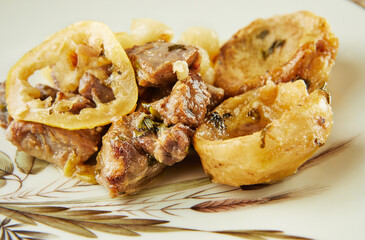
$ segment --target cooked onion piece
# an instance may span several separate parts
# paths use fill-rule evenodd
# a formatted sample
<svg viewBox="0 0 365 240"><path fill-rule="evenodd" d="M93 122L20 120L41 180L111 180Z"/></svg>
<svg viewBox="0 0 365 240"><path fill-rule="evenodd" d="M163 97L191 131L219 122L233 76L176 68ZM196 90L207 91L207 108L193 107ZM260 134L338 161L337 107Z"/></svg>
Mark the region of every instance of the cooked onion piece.
<svg viewBox="0 0 365 240"><path fill-rule="evenodd" d="M205 49L201 47L198 47L200 51L201 55L201 61L199 69L199 73L200 73L202 78L204 82L210 84L210 85L214 85L215 77L215 71L213 67L214 67L211 60L210 61L209 55Z"/></svg>
<svg viewBox="0 0 365 240"><path fill-rule="evenodd" d="M115 33L116 37L123 47L125 49L130 48L136 45L142 45L148 42L156 41L158 40L162 40L166 42L170 42L174 35L174 33L171 28L164 24L156 20L151 19L147 18L140 18L132 21L131 29L131 33L121 32Z"/></svg>
<svg viewBox="0 0 365 240"><path fill-rule="evenodd" d="M199 127L194 137L194 146L200 157L206 174L211 178L213 182L237 186L264 183L274 183L296 172L299 167L320 147L324 144L332 129L332 114L328 93L323 90L319 89L308 95L304 80L276 85L271 83L256 90L228 99L216 108L206 122Z"/></svg>
<svg viewBox="0 0 365 240"><path fill-rule="evenodd" d="M214 30L204 27L191 27L187 29L182 33L182 34L179 41L182 42L187 43L201 47L206 50L209 55L210 59L213 61L217 55L219 51L219 40L218 35Z"/></svg>
<svg viewBox="0 0 365 240"><path fill-rule="evenodd" d="M133 68L126 54L110 29L103 23L92 21L84 21L72 25L58 32L23 56L9 72L6 85L6 100L9 113L14 119L41 123L46 125L70 130L92 128L110 123L113 119L129 113L135 108L138 96L136 83ZM52 67L52 73L56 81L59 92L58 99L41 99L41 91L29 84L29 78L35 71ZM96 90L92 89L90 98L95 106L82 108L79 112L73 111L77 106L81 97L79 83L81 78L90 76L97 79L98 85L108 90L113 97L106 100L100 99L101 95L96 95Z"/></svg>
<svg viewBox="0 0 365 240"><path fill-rule="evenodd" d="M199 71L204 81L205 82L212 85L214 84L215 76L215 72L213 64L216 58L219 51L219 47L220 47L218 35L214 30L204 27L192 27L185 30L180 37L179 42L191 44L199 47L202 56L202 60Z"/></svg>
<svg viewBox="0 0 365 240"><path fill-rule="evenodd" d="M227 96L233 96L264 85L266 81L271 80L277 83L290 81L300 79L306 80L310 92L322 86L327 80L337 54L338 40L331 31L329 25L325 19L306 11L302 11L291 14L278 16L267 19L258 19L246 27L238 31L227 43L222 46L215 66L216 74L216 86L223 88Z"/></svg>
<svg viewBox="0 0 365 240"><path fill-rule="evenodd" d="M169 42L171 41L174 35L172 29L163 23L156 20L151 19L147 18L140 18L132 21L131 30L132 35L139 41L140 41L139 45L142 44L152 41L155 41L159 39Z"/></svg>
<svg viewBox="0 0 365 240"><path fill-rule="evenodd" d="M186 79L189 75L189 70L187 62L179 60L173 63L173 72L176 73L177 78L178 80L182 80Z"/></svg>

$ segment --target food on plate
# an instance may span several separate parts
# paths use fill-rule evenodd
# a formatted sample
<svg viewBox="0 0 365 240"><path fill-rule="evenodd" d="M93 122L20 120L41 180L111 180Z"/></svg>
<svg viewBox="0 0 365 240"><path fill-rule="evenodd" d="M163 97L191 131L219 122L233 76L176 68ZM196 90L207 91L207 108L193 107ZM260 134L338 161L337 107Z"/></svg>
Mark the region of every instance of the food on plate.
<svg viewBox="0 0 365 240"><path fill-rule="evenodd" d="M120 43L124 49L127 49L137 45L142 45L151 42L161 40L166 42L170 42L174 37L174 33L172 29L163 23L153 19L145 18L140 18L132 20L131 28L131 33L123 32L119 32L115 33L117 39Z"/></svg>
<svg viewBox="0 0 365 240"><path fill-rule="evenodd" d="M96 153L101 142L101 138L105 131L105 127L98 127L91 129L68 130L54 127L39 123L24 121L13 120L8 127L6 133L6 138L20 150L25 152L40 159L44 159L57 165L62 168L66 165L67 161L71 159L80 165L88 160L92 155Z"/></svg>
<svg viewBox="0 0 365 240"><path fill-rule="evenodd" d="M12 68L9 72L6 84L6 100L8 113L16 120L30 121L61 128L73 130L78 129L92 128L108 124L117 117L130 113L135 107L138 96L137 87L132 66L125 52L115 37L113 32L103 23L92 21L85 21L74 24L55 34L23 56ZM51 67L57 93L55 98L49 97L42 99L41 90L32 85L28 80L33 73L46 67Z"/></svg>
<svg viewBox="0 0 365 240"><path fill-rule="evenodd" d="M109 195L114 197L121 193L134 193L141 189L150 179L162 171L166 166L170 166L184 159L188 151L194 131L184 124L179 123L170 127L167 126L155 119L156 117L151 114L147 114L143 112L135 112L130 115L124 117L113 123L108 132L103 138L103 145L98 156L97 177L98 182L109 190Z"/></svg>
<svg viewBox="0 0 365 240"><path fill-rule="evenodd" d="M194 46L198 47L201 53L201 62L200 66L199 71L203 80L210 85L214 85L215 77L215 72L213 64L219 51L219 41L218 34L213 30L208 28L202 27L192 27L185 30L182 34L178 42L188 44L194 45Z"/></svg>
<svg viewBox="0 0 365 240"><path fill-rule="evenodd" d="M261 88L227 99L209 114L204 124L199 127L194 137L194 146L200 157L205 171L213 182L236 186L276 182L292 174L320 147L325 143L332 129L332 111L329 101L329 95L325 90L319 89L308 94L304 81L300 80L295 82L283 83L277 85L271 82Z"/></svg>
<svg viewBox="0 0 365 240"><path fill-rule="evenodd" d="M98 170L97 180L109 190L109 195L114 197L119 193L133 193L137 191L149 180L163 170L166 166L170 166L181 161L187 156L189 148L191 144L195 128L201 124L204 120L208 105L213 101L207 87L198 74L194 72L193 67L190 74L186 79L178 80L168 95L156 101L139 103L144 107L139 107L133 114L123 117L118 121L114 122L103 138L102 146L97 158L98 166ZM161 61L156 54L157 60L151 61ZM148 98L141 96L141 100Z"/></svg>
<svg viewBox="0 0 365 240"><path fill-rule="evenodd" d="M28 154L55 164L63 169L64 175L104 186L112 198L120 194L134 194L144 187L148 182L166 168L184 160L193 146L200 157L205 171L214 182L237 186L251 184L276 182L292 174L327 140L332 128L332 113L329 94L324 87L336 55L338 43L325 20L308 12L299 12L266 20L258 20L241 30L219 49L219 38L213 30L200 27L187 29L177 42L172 42L174 32L163 23L150 19L137 19L132 22L131 33L121 32L114 33L102 22L88 21L76 23L55 34L23 56L9 72L6 83L0 84L0 121L6 132L6 138L20 150ZM37 70L47 77L38 79Z"/></svg>
<svg viewBox="0 0 365 240"><path fill-rule="evenodd" d="M136 78L139 86L146 87L155 87L166 86L176 82L177 77L175 72L173 70L173 64L178 61L186 62L189 68L198 69L200 65L201 59L199 51L196 47L182 44L171 43L160 41L156 41L154 42L150 42L143 45L138 45L126 50L128 56L131 61L136 73Z"/></svg>
<svg viewBox="0 0 365 240"><path fill-rule="evenodd" d="M190 73L188 77L177 82L172 89L170 95L151 104L151 108L155 110L163 121L165 125L169 126L174 124L181 123L194 128L198 126L202 123L207 112L207 108L211 100L211 94L209 93L207 85L203 82L199 74L194 73Z"/></svg>
<svg viewBox="0 0 365 240"><path fill-rule="evenodd" d="M179 40L180 42L185 43L191 44L203 48L208 54L211 60L214 61L219 51L219 39L218 35L214 30L203 27L190 27L183 32Z"/></svg>
<svg viewBox="0 0 365 240"><path fill-rule="evenodd" d="M276 82L274 83L286 82L299 79L305 80L308 86L310 92L322 86L327 80L331 69L334 64L338 47L338 40L331 31L329 25L325 19L307 11L303 11L285 15L277 16L266 19L260 19L256 20L246 27L240 30L234 35L221 47L215 68L216 74L215 85L224 89L226 96L230 97L264 85L269 80Z"/></svg>

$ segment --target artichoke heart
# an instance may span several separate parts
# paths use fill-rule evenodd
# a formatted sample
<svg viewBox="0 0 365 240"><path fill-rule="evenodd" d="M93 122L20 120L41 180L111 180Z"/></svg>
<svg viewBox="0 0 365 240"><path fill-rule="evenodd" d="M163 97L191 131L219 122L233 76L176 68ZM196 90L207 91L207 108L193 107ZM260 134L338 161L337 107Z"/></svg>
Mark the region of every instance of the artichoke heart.
<svg viewBox="0 0 365 240"><path fill-rule="evenodd" d="M213 182L236 186L277 182L290 175L294 174L297 170L316 150L323 145L329 136L333 125L332 117L333 113L328 98L328 93L320 88L308 94L304 80L300 80L295 82L283 83L276 85L272 82L262 87L228 99L218 106L202 125L198 128L194 138L194 146L200 157L205 171Z"/></svg>

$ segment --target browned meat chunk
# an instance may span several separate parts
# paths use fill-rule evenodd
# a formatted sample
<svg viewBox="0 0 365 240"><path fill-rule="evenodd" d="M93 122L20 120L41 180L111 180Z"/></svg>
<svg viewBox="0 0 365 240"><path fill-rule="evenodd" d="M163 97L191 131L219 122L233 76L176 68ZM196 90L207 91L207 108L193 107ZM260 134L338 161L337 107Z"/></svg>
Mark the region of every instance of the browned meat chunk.
<svg viewBox="0 0 365 240"><path fill-rule="evenodd" d="M186 157L190 145L193 132L190 128L181 124L178 124L170 128L166 128L163 124L153 121L152 116L141 112L136 112L124 117L118 121L113 123L107 134L103 138L103 145L98 155L98 168L100 172L97 177L97 181L109 190L110 196L114 197L119 193L135 193L149 180L163 170L166 165L171 165L182 160Z"/></svg>
<svg viewBox="0 0 365 240"><path fill-rule="evenodd" d="M173 63L177 61L185 61L191 69L199 69L201 58L199 50L195 47L188 45L177 44L160 41L155 42L151 42L144 45L134 47L126 50L136 72L136 78L140 86L149 87L166 86L177 81L176 73L173 72Z"/></svg>
<svg viewBox="0 0 365 240"><path fill-rule="evenodd" d="M72 131L48 126L38 123L20 121L14 120L8 127L6 133L6 138L20 150L25 152L40 159L42 159L62 167L64 166L69 158L73 157L77 158L78 163L82 163L89 159L94 153L98 151L98 147L101 141L104 128L98 127L94 129L76 130Z"/></svg>
<svg viewBox="0 0 365 240"><path fill-rule="evenodd" d="M112 197L116 197L119 193L126 194L135 193L149 180L163 170L164 165L159 163L151 164L147 155L140 153L130 141L115 140L110 137L114 134L108 134L103 139L103 146L98 156L98 163L100 166L100 172L97 176L97 181L109 190L109 195Z"/></svg>
<svg viewBox="0 0 365 240"><path fill-rule="evenodd" d="M59 109L57 110L64 111L68 111L74 113L72 114L76 114L80 113L81 110L85 108L92 108L96 106L95 103L86 98L81 95L72 93L58 92L57 93L56 98L54 103L55 105L60 101L63 99L73 99L73 103L72 106L68 106L64 109ZM65 106L60 106L63 107Z"/></svg>
<svg viewBox="0 0 365 240"><path fill-rule="evenodd" d="M46 98L50 97L54 100L53 101L57 98L56 97L58 90L49 86L42 84L38 84L37 83L36 88L39 89L41 94L40 99L43 100L48 99Z"/></svg>
<svg viewBox="0 0 365 240"><path fill-rule="evenodd" d="M78 92L84 97L92 101L94 100L94 97L98 98L102 103L106 103L111 101L115 99L115 97L112 89L108 87L101 83L101 81L93 75L87 72L86 72L81 79L80 79Z"/></svg>
<svg viewBox="0 0 365 240"><path fill-rule="evenodd" d="M207 112L207 106L209 105L211 96L207 89L206 85L198 74L190 73L189 77L183 80L177 82L173 88L170 95L160 100L155 102L151 105L160 115L166 125L170 125L179 123L179 122L193 128L197 127L198 125L202 123Z"/></svg>
<svg viewBox="0 0 365 240"><path fill-rule="evenodd" d="M191 139L194 133L190 128L185 125L179 123L164 130L159 134L155 148L153 152L155 158L160 162L166 165L170 166L174 164L183 160L186 156L188 152L189 147L191 143Z"/></svg>
<svg viewBox="0 0 365 240"><path fill-rule="evenodd" d="M0 82L0 126L6 129L12 120L12 117L8 114L6 101L5 98L5 88L6 82L2 82L1 84Z"/></svg>

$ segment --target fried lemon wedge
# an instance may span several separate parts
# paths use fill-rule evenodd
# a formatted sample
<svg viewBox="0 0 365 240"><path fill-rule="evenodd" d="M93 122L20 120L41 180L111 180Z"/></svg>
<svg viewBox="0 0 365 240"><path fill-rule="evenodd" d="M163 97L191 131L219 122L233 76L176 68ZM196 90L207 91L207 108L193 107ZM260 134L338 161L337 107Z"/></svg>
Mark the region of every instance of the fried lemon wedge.
<svg viewBox="0 0 365 240"><path fill-rule="evenodd" d="M307 11L302 11L286 15L277 16L266 19L258 19L239 31L221 47L215 67L216 73L215 85L225 90L226 96L230 97L264 85L269 79L276 83L285 82L301 79L305 80L310 92L322 86L327 80L337 54L338 44L338 40L331 31L330 26L325 19Z"/></svg>
<svg viewBox="0 0 365 240"><path fill-rule="evenodd" d="M106 24L95 21L82 21L69 26L51 36L45 41L24 55L9 71L6 86L6 100L9 113L14 119L41 123L46 125L70 130L81 129L87 129L108 124L114 119L127 114L134 110L138 96L138 91L133 68L125 52L113 33ZM42 99L40 90L31 84L29 80L34 73L45 68L51 68L53 79L58 92L55 98L49 97ZM86 81L92 79L95 84L90 86L89 93L82 96L82 91L80 86L81 78ZM102 89L106 89L111 96L106 100L103 92L98 93L98 89L92 86L96 85ZM80 100L89 102L79 109ZM45 80L42 84L48 84Z"/></svg>
<svg viewBox="0 0 365 240"><path fill-rule="evenodd" d="M262 87L228 99L218 106L198 129L194 137L194 147L199 155L204 169L213 182L236 186L266 183L273 183L295 173L300 166L317 150L323 145L330 134L332 127L332 111L329 101L329 96L327 92L321 89L316 90L308 95L304 81L299 81L284 83L277 85L271 82Z"/></svg>

